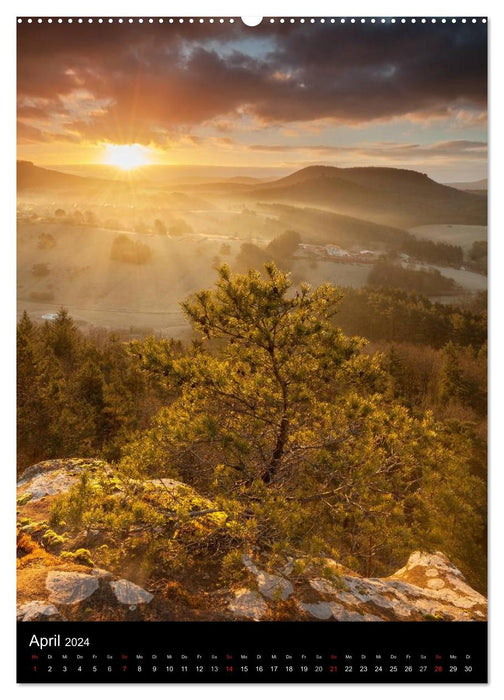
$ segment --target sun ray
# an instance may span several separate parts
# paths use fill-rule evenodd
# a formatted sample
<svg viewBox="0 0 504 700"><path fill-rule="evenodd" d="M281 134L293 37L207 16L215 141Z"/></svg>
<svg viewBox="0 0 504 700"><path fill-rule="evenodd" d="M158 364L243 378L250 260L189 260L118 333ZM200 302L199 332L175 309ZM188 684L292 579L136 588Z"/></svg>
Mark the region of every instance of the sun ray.
<svg viewBox="0 0 504 700"><path fill-rule="evenodd" d="M122 170L130 170L150 163L150 149L137 143L132 144L106 144L103 163L114 166Z"/></svg>

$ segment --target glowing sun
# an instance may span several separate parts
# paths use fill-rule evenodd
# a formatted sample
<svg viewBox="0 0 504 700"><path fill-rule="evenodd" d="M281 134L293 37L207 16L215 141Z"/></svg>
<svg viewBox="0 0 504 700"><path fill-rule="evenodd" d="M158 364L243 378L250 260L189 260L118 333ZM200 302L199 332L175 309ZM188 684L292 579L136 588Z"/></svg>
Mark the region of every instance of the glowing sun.
<svg viewBox="0 0 504 700"><path fill-rule="evenodd" d="M123 170L131 170L146 164L150 162L149 153L149 149L136 143L135 144L119 145L107 144L103 163L114 166Z"/></svg>

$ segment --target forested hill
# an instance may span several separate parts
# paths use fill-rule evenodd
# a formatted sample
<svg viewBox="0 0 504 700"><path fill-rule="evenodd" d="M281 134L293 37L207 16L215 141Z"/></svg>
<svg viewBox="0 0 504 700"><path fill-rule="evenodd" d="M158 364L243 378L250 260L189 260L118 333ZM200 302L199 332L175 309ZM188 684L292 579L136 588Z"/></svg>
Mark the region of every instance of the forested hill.
<svg viewBox="0 0 504 700"><path fill-rule="evenodd" d="M326 166L311 166L298 171L287 177L251 188L250 193L256 200L289 202L328 208L341 213L394 226L408 227L428 223L475 224L482 225L486 223L486 201L481 197L437 183L425 175L415 171L390 168L351 168L345 169Z"/></svg>
<svg viewBox="0 0 504 700"><path fill-rule="evenodd" d="M35 188L43 190L46 189L80 189L88 187L94 187L105 184L105 182L96 178L88 178L60 172L52 169L42 168L29 161L17 161L17 187L18 191Z"/></svg>

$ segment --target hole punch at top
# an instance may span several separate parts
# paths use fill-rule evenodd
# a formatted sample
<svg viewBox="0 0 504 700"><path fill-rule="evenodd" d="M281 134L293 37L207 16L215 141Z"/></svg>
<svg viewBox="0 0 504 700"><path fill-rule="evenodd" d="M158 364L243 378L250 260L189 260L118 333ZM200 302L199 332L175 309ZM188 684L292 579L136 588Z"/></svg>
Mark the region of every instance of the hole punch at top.
<svg viewBox="0 0 504 700"><path fill-rule="evenodd" d="M251 16L247 16L245 17L241 17L242 22L247 26L251 27L255 27L259 25L262 21L262 17Z"/></svg>

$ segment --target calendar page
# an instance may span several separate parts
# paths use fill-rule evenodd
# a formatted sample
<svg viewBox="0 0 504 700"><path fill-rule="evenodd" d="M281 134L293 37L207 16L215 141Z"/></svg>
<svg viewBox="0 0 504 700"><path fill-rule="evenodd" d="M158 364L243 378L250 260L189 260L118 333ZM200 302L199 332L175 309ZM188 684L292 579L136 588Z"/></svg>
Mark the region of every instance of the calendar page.
<svg viewBox="0 0 504 700"><path fill-rule="evenodd" d="M17 21L17 639L19 683L272 683L481 683L487 680L486 437L487 399L487 20L481 17L18 17Z"/></svg>

